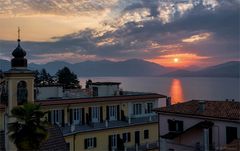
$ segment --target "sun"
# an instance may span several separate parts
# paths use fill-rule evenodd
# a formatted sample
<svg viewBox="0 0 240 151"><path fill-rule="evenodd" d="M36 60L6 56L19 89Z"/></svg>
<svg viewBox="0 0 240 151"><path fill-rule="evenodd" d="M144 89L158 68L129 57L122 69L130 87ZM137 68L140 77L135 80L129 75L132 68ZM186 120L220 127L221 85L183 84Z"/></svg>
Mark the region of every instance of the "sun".
<svg viewBox="0 0 240 151"><path fill-rule="evenodd" d="M174 58L173 60L176 64L177 62L178 64L179 60L178 58Z"/></svg>

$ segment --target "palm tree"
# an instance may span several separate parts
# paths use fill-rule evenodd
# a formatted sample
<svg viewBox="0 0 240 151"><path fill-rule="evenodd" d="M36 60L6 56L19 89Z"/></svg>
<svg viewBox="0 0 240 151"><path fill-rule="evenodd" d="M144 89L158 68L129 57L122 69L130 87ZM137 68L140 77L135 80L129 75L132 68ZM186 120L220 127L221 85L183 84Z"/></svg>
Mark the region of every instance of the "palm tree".
<svg viewBox="0 0 240 151"><path fill-rule="evenodd" d="M10 138L16 146L18 150L35 150L39 149L40 146L43 141L47 139L48 135L48 123L46 119L43 119L45 114L48 112L44 112L40 111L40 105L38 105L30 103L27 103L22 106L20 106L16 107L11 110L12 116L14 118L16 118L16 122L10 123L8 126L9 131L7 132L10 134Z"/></svg>

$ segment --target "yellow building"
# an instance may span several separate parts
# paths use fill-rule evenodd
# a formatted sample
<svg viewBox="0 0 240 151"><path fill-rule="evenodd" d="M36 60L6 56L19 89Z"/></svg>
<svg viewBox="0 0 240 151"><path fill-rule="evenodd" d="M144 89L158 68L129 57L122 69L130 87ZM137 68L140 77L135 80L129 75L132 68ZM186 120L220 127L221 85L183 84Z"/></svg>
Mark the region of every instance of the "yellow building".
<svg viewBox="0 0 240 151"><path fill-rule="evenodd" d="M11 109L16 106L21 105L26 102L33 102L42 105L42 109L45 111L50 111L47 117L48 121L53 124L57 124L60 128L70 151L80 151L89 150L94 151L117 150L136 150L134 149L144 150L157 148L158 142L158 124L157 115L151 110L159 106L159 99L167 97L165 96L154 93L128 92L119 89L119 83L111 82L94 82L88 83L88 88L91 92L91 95L82 97L65 97L61 91L61 97L55 97L43 99L34 99L34 76L33 72L27 69L27 61L24 57L27 53L20 47L20 40L18 40L18 46L12 53L14 57L11 62L12 64L12 69L4 73L4 78L1 83L0 94L1 98L0 103L0 150L16 150L16 149L7 137L7 124L13 119L9 118ZM48 89L46 89L46 93L42 92L43 96L47 94Z"/></svg>
<svg viewBox="0 0 240 151"><path fill-rule="evenodd" d="M165 97L157 94L142 94L140 95L123 95L106 97L84 98L57 100L47 100L35 101L42 105L44 110L50 110L48 117L49 122L58 124L61 128L66 141L69 144L70 150L107 150L116 149L123 145L127 148L135 148L137 144L141 148L150 148L157 147L158 136L156 132L158 128L157 117L152 111L153 107L157 106L157 99Z"/></svg>

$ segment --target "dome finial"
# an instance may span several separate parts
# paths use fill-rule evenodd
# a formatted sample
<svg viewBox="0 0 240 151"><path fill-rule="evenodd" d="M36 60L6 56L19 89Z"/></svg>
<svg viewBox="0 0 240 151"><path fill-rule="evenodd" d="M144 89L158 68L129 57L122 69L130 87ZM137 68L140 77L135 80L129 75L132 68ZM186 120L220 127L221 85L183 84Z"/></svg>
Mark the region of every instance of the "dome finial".
<svg viewBox="0 0 240 151"><path fill-rule="evenodd" d="M18 27L18 41L17 39L19 45L20 43L20 27Z"/></svg>

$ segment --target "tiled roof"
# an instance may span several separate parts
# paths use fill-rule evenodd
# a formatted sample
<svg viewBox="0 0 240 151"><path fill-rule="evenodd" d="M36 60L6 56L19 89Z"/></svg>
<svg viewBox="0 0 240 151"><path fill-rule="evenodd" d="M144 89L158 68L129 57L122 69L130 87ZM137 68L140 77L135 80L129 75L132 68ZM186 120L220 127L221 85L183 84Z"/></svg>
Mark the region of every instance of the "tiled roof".
<svg viewBox="0 0 240 151"><path fill-rule="evenodd" d="M226 101L205 101L197 100L193 100L187 102L175 104L170 106L171 107L164 107L155 109L153 110L157 112L160 114L171 114L185 116L198 116L202 117L215 118L233 120L240 120L240 102ZM201 102L205 102L205 108L202 112L200 108L200 103L203 103Z"/></svg>
<svg viewBox="0 0 240 151"><path fill-rule="evenodd" d="M223 151L239 151L240 149L240 139L236 139L234 140L229 144L228 144L224 147Z"/></svg>
<svg viewBox="0 0 240 151"><path fill-rule="evenodd" d="M104 102L110 101L108 102L115 101L129 101L127 100L136 101L151 99L163 98L167 97L166 96L158 94L152 93L148 93L150 94L138 95L126 95L120 96L102 97L85 98L67 99L63 99L47 100L35 101L35 102L40 104L44 106L51 105L61 105L70 104L87 103Z"/></svg>
<svg viewBox="0 0 240 151"><path fill-rule="evenodd" d="M122 83L118 82L93 82L92 85L120 85Z"/></svg>
<svg viewBox="0 0 240 151"><path fill-rule="evenodd" d="M67 149L66 143L62 133L60 129L57 125L53 125L55 126L52 126L48 129L49 135L47 140L41 144L39 151L66 151Z"/></svg>
<svg viewBox="0 0 240 151"><path fill-rule="evenodd" d="M0 110L4 110L5 109L5 105L4 104L0 104Z"/></svg>

